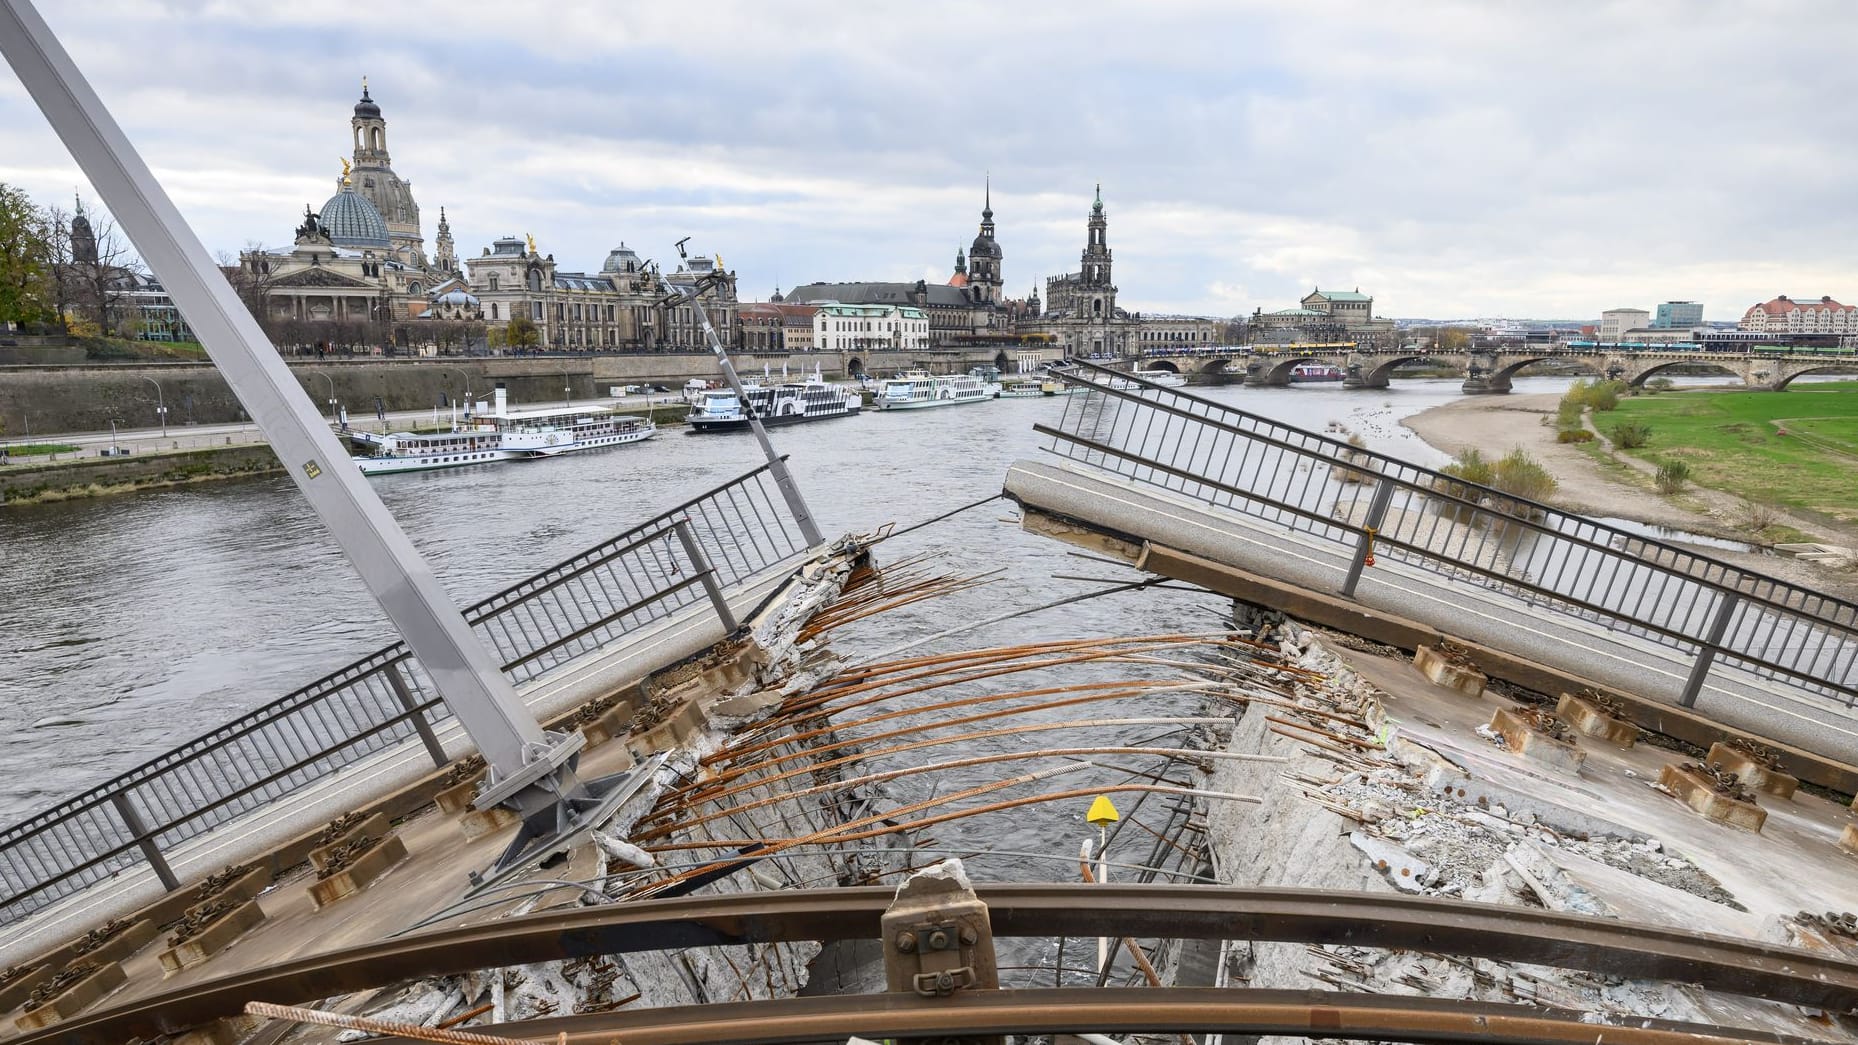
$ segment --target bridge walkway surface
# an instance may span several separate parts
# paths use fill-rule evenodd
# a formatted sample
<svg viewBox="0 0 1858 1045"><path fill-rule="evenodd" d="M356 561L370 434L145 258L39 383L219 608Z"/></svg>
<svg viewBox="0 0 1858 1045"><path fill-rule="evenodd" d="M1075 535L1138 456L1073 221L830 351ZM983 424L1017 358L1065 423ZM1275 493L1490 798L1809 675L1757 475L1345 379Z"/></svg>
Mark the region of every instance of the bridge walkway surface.
<svg viewBox="0 0 1858 1045"><path fill-rule="evenodd" d="M1070 397L1061 425L1039 427L1051 440L1052 459L1019 461L1009 468L1004 492L1022 505L1027 528L1119 553L1143 568L1307 614L1304 619L1375 638L1442 636L1495 651L1497 661L1549 669L1490 673L1538 689L1550 678L1614 691L1655 719L1719 723L1791 748L1805 778L1850 793L1858 784L1858 666L1858 607L1691 553L1444 476L1158 385L1108 385L1109 371L1085 364L1068 377L1089 393Z"/></svg>
<svg viewBox="0 0 1858 1045"><path fill-rule="evenodd" d="M397 643L103 784L0 831L0 966L151 902L226 865L250 859L394 789L404 788L476 749L405 646ZM769 597L810 554L778 497L764 465L476 604L466 617L503 660L505 672L536 717L545 723L713 647Z"/></svg>

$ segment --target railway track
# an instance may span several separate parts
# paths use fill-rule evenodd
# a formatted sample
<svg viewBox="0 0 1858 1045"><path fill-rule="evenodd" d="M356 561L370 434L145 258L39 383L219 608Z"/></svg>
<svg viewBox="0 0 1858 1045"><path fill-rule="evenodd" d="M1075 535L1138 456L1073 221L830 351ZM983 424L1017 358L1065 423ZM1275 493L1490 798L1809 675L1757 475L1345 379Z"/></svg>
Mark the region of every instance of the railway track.
<svg viewBox="0 0 1858 1045"><path fill-rule="evenodd" d="M989 907L993 935L1259 940L1407 949L1583 970L1618 977L1692 983L1713 991L1842 1012L1858 1011L1858 964L1832 956L1739 939L1569 914L1408 896L1325 891L1158 885L1006 884L976 890ZM248 1000L294 1004L430 976L598 955L749 943L875 939L894 891L884 886L674 898L551 912L366 944L136 999L17 1039L28 1044L119 1041L181 1030L240 1012ZM887 1004L879 997L865 997L867 1008Z"/></svg>

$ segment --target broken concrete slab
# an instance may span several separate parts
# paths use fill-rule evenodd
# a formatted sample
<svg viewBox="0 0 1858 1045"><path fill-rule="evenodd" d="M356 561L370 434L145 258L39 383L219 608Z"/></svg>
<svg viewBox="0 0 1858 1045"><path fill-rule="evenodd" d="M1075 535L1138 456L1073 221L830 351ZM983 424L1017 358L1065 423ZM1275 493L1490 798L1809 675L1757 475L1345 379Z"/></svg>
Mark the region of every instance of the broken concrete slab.
<svg viewBox="0 0 1858 1045"><path fill-rule="evenodd" d="M1348 834L1349 842L1368 858L1372 866L1401 891L1416 893L1425 891L1423 884L1430 876L1431 867L1402 847L1377 836L1360 831Z"/></svg>
<svg viewBox="0 0 1858 1045"><path fill-rule="evenodd" d="M1717 792L1709 780L1697 773L1677 765L1667 764L1661 771L1659 783L1692 809L1710 819L1732 826L1756 832L1760 831L1767 818L1767 812L1754 803L1742 801Z"/></svg>

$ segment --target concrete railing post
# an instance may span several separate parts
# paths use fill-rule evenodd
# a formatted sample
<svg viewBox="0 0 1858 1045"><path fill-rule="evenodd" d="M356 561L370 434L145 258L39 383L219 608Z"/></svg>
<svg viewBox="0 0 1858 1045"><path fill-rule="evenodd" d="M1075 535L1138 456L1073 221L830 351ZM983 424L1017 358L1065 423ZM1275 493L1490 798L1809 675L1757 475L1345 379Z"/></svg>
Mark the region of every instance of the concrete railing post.
<svg viewBox="0 0 1858 1045"><path fill-rule="evenodd" d="M697 573L705 590L727 633L734 634L739 626L717 581L714 570L690 528L688 518L680 518L673 524L688 559Z"/></svg>
<svg viewBox="0 0 1858 1045"><path fill-rule="evenodd" d="M1733 592L1725 592L1722 597L1679 700L1680 706L1689 708L1694 706L1734 612L1739 603L1739 596Z"/></svg>
<svg viewBox="0 0 1858 1045"><path fill-rule="evenodd" d="M117 791L111 795L111 802L124 824L136 841L146 860L154 871L166 890L171 892L179 889L179 881L125 792Z"/></svg>
<svg viewBox="0 0 1858 1045"><path fill-rule="evenodd" d="M1394 484L1383 477L1378 483L1347 575L1340 592L1344 597L1353 598L1362 573L1371 556L1375 538L1383 523L1390 505Z"/></svg>
<svg viewBox="0 0 1858 1045"><path fill-rule="evenodd" d="M419 709L419 703L406 681L398 661L387 665L382 671L400 706L411 715L411 721L435 766L442 768L448 764L449 760L425 713Z"/></svg>

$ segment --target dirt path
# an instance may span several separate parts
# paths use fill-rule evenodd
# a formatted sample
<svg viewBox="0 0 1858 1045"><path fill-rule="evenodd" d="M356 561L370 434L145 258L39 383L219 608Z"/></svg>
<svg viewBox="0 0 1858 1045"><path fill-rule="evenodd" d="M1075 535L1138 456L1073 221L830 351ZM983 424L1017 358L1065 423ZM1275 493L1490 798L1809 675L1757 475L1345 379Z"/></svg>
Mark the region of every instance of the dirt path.
<svg viewBox="0 0 1858 1045"><path fill-rule="evenodd" d="M1614 455L1616 463L1605 466L1577 445L1556 443L1553 421L1559 399L1557 394L1518 396L1473 396L1405 418L1404 424L1431 445L1451 455L1473 446L1494 457L1520 446L1554 475L1560 487L1549 500L1558 506L1587 515L1617 517L1734 540L1751 540L1738 526L1743 514L1740 499L1725 492L1694 487L1675 497L1658 495L1651 481L1652 465L1625 455ZM1858 599L1858 577L1790 558L1705 548L1704 552L1742 566L1851 599ZM1830 544L1858 545L1858 535L1816 518L1805 518L1777 509L1777 521Z"/></svg>

